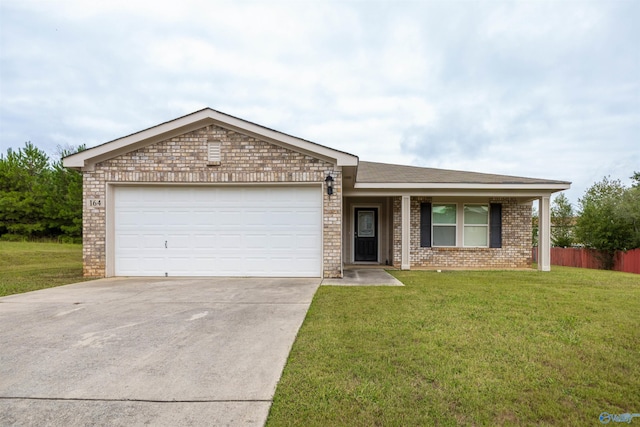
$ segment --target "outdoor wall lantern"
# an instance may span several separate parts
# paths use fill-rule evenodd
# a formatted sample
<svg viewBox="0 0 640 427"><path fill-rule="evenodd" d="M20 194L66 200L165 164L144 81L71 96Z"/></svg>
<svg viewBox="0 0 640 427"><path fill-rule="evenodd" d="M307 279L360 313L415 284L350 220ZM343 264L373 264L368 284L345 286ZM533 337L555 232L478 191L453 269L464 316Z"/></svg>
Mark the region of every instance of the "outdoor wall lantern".
<svg viewBox="0 0 640 427"><path fill-rule="evenodd" d="M329 196L333 194L333 182L334 180L332 176L330 175L328 175L325 180L325 181L327 185L327 193Z"/></svg>

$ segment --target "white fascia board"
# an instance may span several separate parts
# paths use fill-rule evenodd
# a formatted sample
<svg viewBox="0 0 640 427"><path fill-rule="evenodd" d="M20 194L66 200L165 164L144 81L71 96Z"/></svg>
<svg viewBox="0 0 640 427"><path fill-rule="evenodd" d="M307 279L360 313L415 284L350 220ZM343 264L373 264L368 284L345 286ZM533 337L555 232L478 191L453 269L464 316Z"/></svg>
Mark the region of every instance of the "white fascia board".
<svg viewBox="0 0 640 427"><path fill-rule="evenodd" d="M63 158L63 166L67 168L79 169L80 168L84 167L84 160L82 160L76 157L70 157L72 156Z"/></svg>
<svg viewBox="0 0 640 427"><path fill-rule="evenodd" d="M209 109L205 109L186 116L153 127L145 130L72 155L63 159L63 166L73 168L79 168L92 167L93 164L139 148L157 142L192 131L211 124L215 124L234 131L252 136L316 157L320 157L330 160L338 166L357 166L358 157L291 136Z"/></svg>
<svg viewBox="0 0 640 427"><path fill-rule="evenodd" d="M343 197L388 197L409 196L416 197L420 196L437 198L442 197L451 197L455 198L466 197L474 198L479 197L487 198L496 197L509 197L532 200L545 196L549 196L555 191L542 191L538 189L520 190L448 190L431 190L427 189L419 190L408 190L370 190L369 191L347 190L343 191Z"/></svg>
<svg viewBox="0 0 640 427"><path fill-rule="evenodd" d="M570 184L555 183L543 184L485 184L463 183L356 183L353 188L360 189L386 189L409 190L417 189L424 190L440 189L459 190L541 190L562 191L570 188Z"/></svg>

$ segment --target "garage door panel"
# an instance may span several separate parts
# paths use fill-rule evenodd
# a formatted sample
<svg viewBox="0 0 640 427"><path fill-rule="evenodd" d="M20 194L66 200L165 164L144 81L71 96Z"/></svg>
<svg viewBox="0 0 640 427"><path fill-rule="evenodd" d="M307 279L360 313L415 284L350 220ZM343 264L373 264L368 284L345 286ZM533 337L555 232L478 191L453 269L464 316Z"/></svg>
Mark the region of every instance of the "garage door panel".
<svg viewBox="0 0 640 427"><path fill-rule="evenodd" d="M116 237L116 246L121 254L126 254L128 250L132 253L136 253L136 251L158 249L158 251L164 251L164 236L146 236L138 232L134 233L120 234Z"/></svg>
<svg viewBox="0 0 640 427"><path fill-rule="evenodd" d="M140 213L137 209L132 210L130 209L126 210L122 209L119 214L120 224L121 227L132 226L137 226L138 220Z"/></svg>
<svg viewBox="0 0 640 427"><path fill-rule="evenodd" d="M171 208L164 211L163 218L163 223L169 226L182 225L189 225L191 221L192 213L189 209L182 208L180 209L175 208Z"/></svg>
<svg viewBox="0 0 640 427"><path fill-rule="evenodd" d="M209 248L213 247L220 248L220 249L224 248L228 251L236 249L242 249L242 233L236 233L232 234L222 231L218 236L216 240L209 242Z"/></svg>
<svg viewBox="0 0 640 427"><path fill-rule="evenodd" d="M142 230L137 233L139 237L141 244L139 247L140 249L151 250L155 249L159 251L164 251L164 243L166 240L164 235L160 234L145 234Z"/></svg>
<svg viewBox="0 0 640 427"><path fill-rule="evenodd" d="M146 226L153 226L162 225L164 222L164 217L161 213L139 209L130 208L126 209L122 209L119 213L120 225L124 227L128 226L131 227L137 227L141 225ZM143 215L146 219L144 224L140 224L139 219Z"/></svg>
<svg viewBox="0 0 640 427"><path fill-rule="evenodd" d="M321 244L321 240L315 236L309 235L306 236L302 235L298 235L296 241L296 246L298 250L310 250L315 251Z"/></svg>
<svg viewBox="0 0 640 427"><path fill-rule="evenodd" d="M191 211L189 218L190 223L197 226L201 227L205 227L205 228L211 224L212 216L212 210L202 210L200 207L199 209L195 209Z"/></svg>
<svg viewBox="0 0 640 427"><path fill-rule="evenodd" d="M270 236L266 234L245 234L244 238L242 243L243 247L249 250L257 250L263 254L271 249L271 245Z"/></svg>
<svg viewBox="0 0 640 427"><path fill-rule="evenodd" d="M272 234L270 237L270 244L272 249L288 250L291 246L291 234Z"/></svg>
<svg viewBox="0 0 640 427"><path fill-rule="evenodd" d="M211 242L220 238L217 233L206 231L204 231L200 233L195 233L192 240L193 244L192 247L195 249L200 250L198 249L206 250L210 248L212 243Z"/></svg>
<svg viewBox="0 0 640 427"><path fill-rule="evenodd" d="M181 249L190 249L192 245L192 238L191 234L176 234L172 233L167 235L167 249L174 249L172 250Z"/></svg>
<svg viewBox="0 0 640 427"><path fill-rule="evenodd" d="M244 258L246 271L248 275L257 274L264 271L269 271L272 266L269 260L264 259L264 257L257 257L248 255Z"/></svg>
<svg viewBox="0 0 640 427"><path fill-rule="evenodd" d="M150 187L115 187L115 275L162 275L209 276L321 276L322 234L321 212L322 196L320 187Z"/></svg>
<svg viewBox="0 0 640 427"><path fill-rule="evenodd" d="M145 271L154 275L162 275L162 271L166 271L165 266L166 268L166 261L164 257L143 256L138 259L139 264L145 266ZM133 266L130 267L133 268Z"/></svg>
<svg viewBox="0 0 640 427"><path fill-rule="evenodd" d="M219 257L218 262L211 265L215 267L215 269L221 273L220 276L239 276L238 271L244 271L245 262L242 257Z"/></svg>
<svg viewBox="0 0 640 427"><path fill-rule="evenodd" d="M276 258L271 260L271 268L274 276L291 277L291 273L289 267L290 263L294 261L289 258ZM298 270L301 274L312 275L316 271L317 267L316 265L317 263L315 259L309 260L313 262L305 262L304 260L296 259L295 261L298 265Z"/></svg>
<svg viewBox="0 0 640 427"><path fill-rule="evenodd" d="M133 249L138 249L141 243L140 236L137 232L133 234L122 234L118 236L118 242L117 246L122 250Z"/></svg>
<svg viewBox="0 0 640 427"><path fill-rule="evenodd" d="M269 216L269 220L272 225L277 226L287 226L291 225L292 220L297 219L292 214L292 212L288 212L281 210L277 210L275 211L271 211Z"/></svg>
<svg viewBox="0 0 640 427"><path fill-rule="evenodd" d="M247 210L243 212L241 220L241 225L248 227L262 227L266 224L271 224L272 218L271 212L267 212L263 209L258 210L254 208L254 210Z"/></svg>
<svg viewBox="0 0 640 427"><path fill-rule="evenodd" d="M128 188L126 192L121 192L118 196L118 200L121 206L125 206L130 205L137 206L137 200L138 202L140 193L144 190L140 187L131 187L133 188Z"/></svg>
<svg viewBox="0 0 640 427"><path fill-rule="evenodd" d="M317 217L317 212L307 209L298 209L292 215L296 225L308 225L313 224L313 220Z"/></svg>
<svg viewBox="0 0 640 427"><path fill-rule="evenodd" d="M212 207L210 223L226 227L230 227L233 226L238 227L242 226L243 222L243 213L238 209L233 210L226 208L218 210L216 207Z"/></svg>
<svg viewBox="0 0 640 427"><path fill-rule="evenodd" d="M193 269L197 271L206 271L208 270L219 261L209 256L199 256L197 255L193 257Z"/></svg>
<svg viewBox="0 0 640 427"><path fill-rule="evenodd" d="M173 256L168 259L166 264L163 267L165 272L169 273L170 271L172 276L190 276L192 269L191 263L192 255L182 257L178 256Z"/></svg>
<svg viewBox="0 0 640 427"><path fill-rule="evenodd" d="M179 204L183 204L188 206L192 205L193 201L197 200L198 194L198 189L195 187L167 187L162 190L163 195L171 199L172 203Z"/></svg>
<svg viewBox="0 0 640 427"><path fill-rule="evenodd" d="M242 194L236 194L233 192L217 192L214 196L218 201L218 206L223 209L235 209L243 205L243 198Z"/></svg>

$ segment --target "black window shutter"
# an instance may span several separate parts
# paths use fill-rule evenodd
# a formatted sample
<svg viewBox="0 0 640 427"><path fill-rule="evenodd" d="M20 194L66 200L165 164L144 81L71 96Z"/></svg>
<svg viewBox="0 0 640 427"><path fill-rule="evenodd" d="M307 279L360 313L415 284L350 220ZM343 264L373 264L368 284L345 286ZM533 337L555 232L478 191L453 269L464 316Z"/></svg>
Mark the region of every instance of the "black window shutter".
<svg viewBox="0 0 640 427"><path fill-rule="evenodd" d="M490 248L502 248L502 204L496 203L490 203Z"/></svg>
<svg viewBox="0 0 640 427"><path fill-rule="evenodd" d="M420 208L420 247L431 247L431 203L421 203Z"/></svg>

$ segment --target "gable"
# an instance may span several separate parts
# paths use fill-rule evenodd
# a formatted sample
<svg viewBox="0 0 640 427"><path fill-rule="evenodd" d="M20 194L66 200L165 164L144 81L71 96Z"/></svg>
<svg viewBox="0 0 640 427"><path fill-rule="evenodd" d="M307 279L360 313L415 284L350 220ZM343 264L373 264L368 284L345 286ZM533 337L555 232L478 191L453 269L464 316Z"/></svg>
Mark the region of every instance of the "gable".
<svg viewBox="0 0 640 427"><path fill-rule="evenodd" d="M120 138L64 158L64 166L77 169L92 170L96 164L142 148L168 140L213 125L234 133L240 134L279 146L283 148L329 162L338 166L356 166L358 160L357 156L276 131L211 109L206 108L199 111L136 133L131 135Z"/></svg>
<svg viewBox="0 0 640 427"><path fill-rule="evenodd" d="M238 176L249 173L274 173L274 180L287 180L290 173L305 171L310 172L320 172L327 168L331 167L331 163L290 149L214 125L210 125L199 129L125 153L96 164L96 169L104 171L109 175L135 171L143 181L156 181L157 174L168 173L195 173L207 176L211 174L222 175L222 180L235 181L245 181ZM210 158L210 143L219 145L219 160L212 162Z"/></svg>

